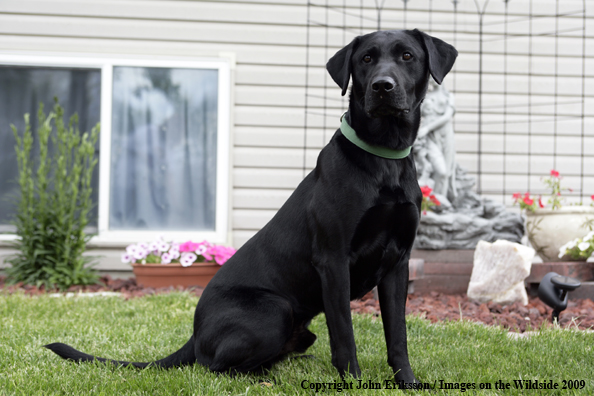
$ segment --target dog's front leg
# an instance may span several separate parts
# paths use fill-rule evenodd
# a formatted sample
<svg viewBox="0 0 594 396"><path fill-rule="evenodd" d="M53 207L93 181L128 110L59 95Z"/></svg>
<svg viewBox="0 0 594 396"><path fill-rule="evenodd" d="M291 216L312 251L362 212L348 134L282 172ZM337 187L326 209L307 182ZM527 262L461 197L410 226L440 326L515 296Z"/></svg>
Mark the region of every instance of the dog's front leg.
<svg viewBox="0 0 594 396"><path fill-rule="evenodd" d="M394 371L394 377L396 381L403 381L406 383L413 383L417 382L410 365L408 356L405 314L405 308L407 295L408 281L408 254L405 258L400 260L382 279L378 287L378 291L385 336L387 345L388 357L388 362Z"/></svg>
<svg viewBox="0 0 594 396"><path fill-rule="evenodd" d="M347 258L340 255L331 256L326 253L313 262L321 280L323 302L329 334L333 364L342 376L347 372L356 378L361 374L356 355L356 349L350 307L350 276Z"/></svg>

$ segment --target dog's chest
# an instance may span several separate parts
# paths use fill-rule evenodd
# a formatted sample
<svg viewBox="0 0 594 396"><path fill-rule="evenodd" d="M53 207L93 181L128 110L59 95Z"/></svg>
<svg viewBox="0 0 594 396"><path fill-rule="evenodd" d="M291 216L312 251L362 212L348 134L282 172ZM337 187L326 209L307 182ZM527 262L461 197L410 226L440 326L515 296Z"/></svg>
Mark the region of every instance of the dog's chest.
<svg viewBox="0 0 594 396"><path fill-rule="evenodd" d="M418 209L411 199L407 199L406 194L401 190L383 189L377 198L374 205L368 208L360 219L352 240L350 253L351 291L352 297L356 298L373 288L381 279L384 274L394 266L401 265L402 258L410 249L414 240L419 220Z"/></svg>

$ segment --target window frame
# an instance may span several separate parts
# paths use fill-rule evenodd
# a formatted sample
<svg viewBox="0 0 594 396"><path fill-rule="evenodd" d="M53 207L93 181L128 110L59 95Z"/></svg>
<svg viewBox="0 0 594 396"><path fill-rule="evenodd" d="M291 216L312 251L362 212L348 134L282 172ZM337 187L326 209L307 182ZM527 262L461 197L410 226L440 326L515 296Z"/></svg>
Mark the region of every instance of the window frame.
<svg viewBox="0 0 594 396"><path fill-rule="evenodd" d="M181 241L194 240L207 240L213 243L226 243L230 241L229 223L230 201L229 196L230 192L231 108L231 72L234 60L231 56L207 57L194 59L170 57L126 57L111 55L55 54L8 54L0 53L0 64L8 66L25 66L75 68L89 68L101 70L101 84L100 119L101 127L100 140L98 200L98 233L90 240L89 245L99 247L119 247L142 241L151 241L161 236L169 240ZM189 230L182 231L168 230L159 231L127 230L109 230L112 114L113 96L113 69L118 66L167 68L216 69L218 74L216 187L215 198L216 202L215 229L211 231ZM0 234L0 240L13 240L18 237L14 234Z"/></svg>

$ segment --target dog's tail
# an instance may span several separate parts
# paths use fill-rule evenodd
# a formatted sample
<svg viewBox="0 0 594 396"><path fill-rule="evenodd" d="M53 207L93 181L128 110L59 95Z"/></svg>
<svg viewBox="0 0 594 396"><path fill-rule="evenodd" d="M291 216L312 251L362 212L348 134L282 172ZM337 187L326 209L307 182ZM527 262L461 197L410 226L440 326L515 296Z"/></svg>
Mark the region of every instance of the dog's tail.
<svg viewBox="0 0 594 396"><path fill-rule="evenodd" d="M97 357L79 351L66 344L60 343L54 343L43 346L49 349L64 359L74 361L78 363L83 362L91 362L96 361L113 363L114 365L132 366L140 368L150 367L170 368L180 366L194 364L196 360L194 349L194 337L192 336L188 342L180 349L172 354L162 359L152 362L147 363L120 361Z"/></svg>

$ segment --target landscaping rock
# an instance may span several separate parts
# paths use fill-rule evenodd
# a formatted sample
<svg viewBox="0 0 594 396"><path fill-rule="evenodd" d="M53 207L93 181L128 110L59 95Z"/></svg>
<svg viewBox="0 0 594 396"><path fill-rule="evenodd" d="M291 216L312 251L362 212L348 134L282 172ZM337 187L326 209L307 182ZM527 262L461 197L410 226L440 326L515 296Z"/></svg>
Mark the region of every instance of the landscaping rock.
<svg viewBox="0 0 594 396"><path fill-rule="evenodd" d="M519 302L524 305L528 304L528 299L523 280L530 274L531 262L535 254L534 250L529 247L503 240L499 240L493 243L489 243L485 241L479 241L475 253L472 273L467 292L469 299L481 303L492 302L502 304L508 304Z"/></svg>

